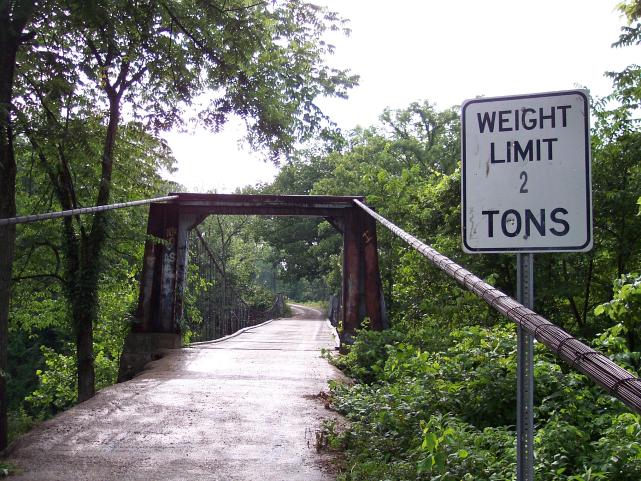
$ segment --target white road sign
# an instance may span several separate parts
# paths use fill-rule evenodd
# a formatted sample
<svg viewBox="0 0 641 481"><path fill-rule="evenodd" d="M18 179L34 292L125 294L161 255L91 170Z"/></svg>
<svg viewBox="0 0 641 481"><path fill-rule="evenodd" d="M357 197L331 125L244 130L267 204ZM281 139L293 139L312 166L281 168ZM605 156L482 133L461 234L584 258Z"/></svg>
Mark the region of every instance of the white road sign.
<svg viewBox="0 0 641 481"><path fill-rule="evenodd" d="M492 98L480 98L466 101L462 108L462 220L463 250L469 253L563 251L585 252L592 248L592 216L589 125L589 104L587 92L580 90Z"/></svg>

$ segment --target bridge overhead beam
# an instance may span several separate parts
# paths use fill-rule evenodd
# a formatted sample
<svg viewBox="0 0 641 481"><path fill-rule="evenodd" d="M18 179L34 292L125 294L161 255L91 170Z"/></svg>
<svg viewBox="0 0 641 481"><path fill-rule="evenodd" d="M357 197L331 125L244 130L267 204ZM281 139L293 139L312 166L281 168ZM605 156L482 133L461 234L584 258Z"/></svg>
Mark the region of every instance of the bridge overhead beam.
<svg viewBox="0 0 641 481"><path fill-rule="evenodd" d="M363 197L351 196L317 196L295 195L254 195L177 193L178 199L174 202L180 206L181 212L202 214L241 215L294 216L342 217L345 210L350 210L354 207L353 199L363 200Z"/></svg>
<svg viewBox="0 0 641 481"><path fill-rule="evenodd" d="M375 222L354 204L354 199L362 201L362 197L346 196L299 196L204 194L178 193L172 202L151 204L147 229L148 237L145 246L145 254L138 305L132 330L124 348L119 379L127 379L153 358L155 349L180 346L180 322L182 317L188 258L188 232L210 215L320 216L326 219L343 234L344 244L343 285L343 337L348 343L366 316L370 319L370 328L378 330L386 328L386 317L379 272Z"/></svg>

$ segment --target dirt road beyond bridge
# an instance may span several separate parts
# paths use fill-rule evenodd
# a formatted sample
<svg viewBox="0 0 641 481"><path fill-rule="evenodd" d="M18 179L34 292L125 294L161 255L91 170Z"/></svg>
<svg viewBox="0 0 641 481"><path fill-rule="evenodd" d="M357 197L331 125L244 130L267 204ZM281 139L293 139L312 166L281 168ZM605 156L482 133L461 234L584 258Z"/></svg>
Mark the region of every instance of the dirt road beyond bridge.
<svg viewBox="0 0 641 481"><path fill-rule="evenodd" d="M295 306L293 318L275 320L224 340L172 351L131 381L104 389L89 401L82 403L35 428L11 447L7 461L17 466L20 472L8 479L30 481L157 481L198 480L219 481L328 481L334 478L329 457L316 451L316 433L321 427L323 420L332 416L317 395L327 389L327 381L341 374L320 357L320 348L333 348L334 340L326 321L313 309Z"/></svg>

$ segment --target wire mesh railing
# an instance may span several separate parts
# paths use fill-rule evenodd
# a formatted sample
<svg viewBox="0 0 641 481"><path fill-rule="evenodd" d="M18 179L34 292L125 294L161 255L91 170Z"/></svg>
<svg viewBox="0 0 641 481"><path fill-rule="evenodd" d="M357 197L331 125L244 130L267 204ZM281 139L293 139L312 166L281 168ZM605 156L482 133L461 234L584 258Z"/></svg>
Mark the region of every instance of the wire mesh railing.
<svg viewBox="0 0 641 481"><path fill-rule="evenodd" d="M616 364L606 356L583 343L562 329L501 291L488 284L450 259L424 243L391 222L358 200L353 202L398 237L404 241L425 257L433 264L465 288L484 300L488 305L518 325L575 369L580 371L636 412L641 414L641 379Z"/></svg>
<svg viewBox="0 0 641 481"><path fill-rule="evenodd" d="M255 308L245 301L243 289L239 287L227 270L223 260L217 258L205 237L198 229L193 229L190 233L189 246L192 269L192 286L187 288L192 292L188 292L189 301L196 309L198 316L194 315L189 308L185 314L186 327L193 333L192 341L206 341L218 339L227 336L247 327L253 326L271 319L282 317L285 307L285 303L283 294L277 294L271 307L267 309Z"/></svg>

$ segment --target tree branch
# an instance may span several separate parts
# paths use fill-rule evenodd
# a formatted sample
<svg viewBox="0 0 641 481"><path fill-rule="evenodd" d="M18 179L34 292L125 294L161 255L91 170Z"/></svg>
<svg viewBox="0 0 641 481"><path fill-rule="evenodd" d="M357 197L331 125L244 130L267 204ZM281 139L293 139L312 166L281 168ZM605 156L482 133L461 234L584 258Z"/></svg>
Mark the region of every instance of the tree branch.
<svg viewBox="0 0 641 481"><path fill-rule="evenodd" d="M100 54L93 41L92 40L87 38L86 40L89 48L91 52L99 66L104 68L106 65L102 58L101 58Z"/></svg>
<svg viewBox="0 0 641 481"><path fill-rule="evenodd" d="M259 1L257 2L249 5L231 8L229 8L217 9L222 13L226 13L237 12L251 9L257 7L257 6L266 5L267 2L263 1Z"/></svg>
<svg viewBox="0 0 641 481"><path fill-rule="evenodd" d="M188 29L185 26L178 18L173 11L169 8L165 2L161 2L161 5L169 15L171 19L179 28L198 48L209 56L214 62L220 66L223 66L225 63L221 58L214 54L211 50L206 47L203 42L196 38L194 34Z"/></svg>
<svg viewBox="0 0 641 481"><path fill-rule="evenodd" d="M56 259L56 266L54 270L57 274L59 271L61 262L60 255L56 246L49 241L36 241L31 245L25 261L24 262L22 267L17 277L21 277L27 268L30 261L31 257L35 251L39 247L46 247L50 248L54 255Z"/></svg>
<svg viewBox="0 0 641 481"><path fill-rule="evenodd" d="M147 66L143 67L130 78L129 80L124 82L122 87L122 91L126 90L128 88L136 82L142 78L142 77L148 70Z"/></svg>
<svg viewBox="0 0 641 481"><path fill-rule="evenodd" d="M57 274L51 273L46 274L38 274L22 276L13 277L11 282L19 282L25 280L33 279L37 279L52 278L58 280L61 284L66 285L66 281L62 277Z"/></svg>

